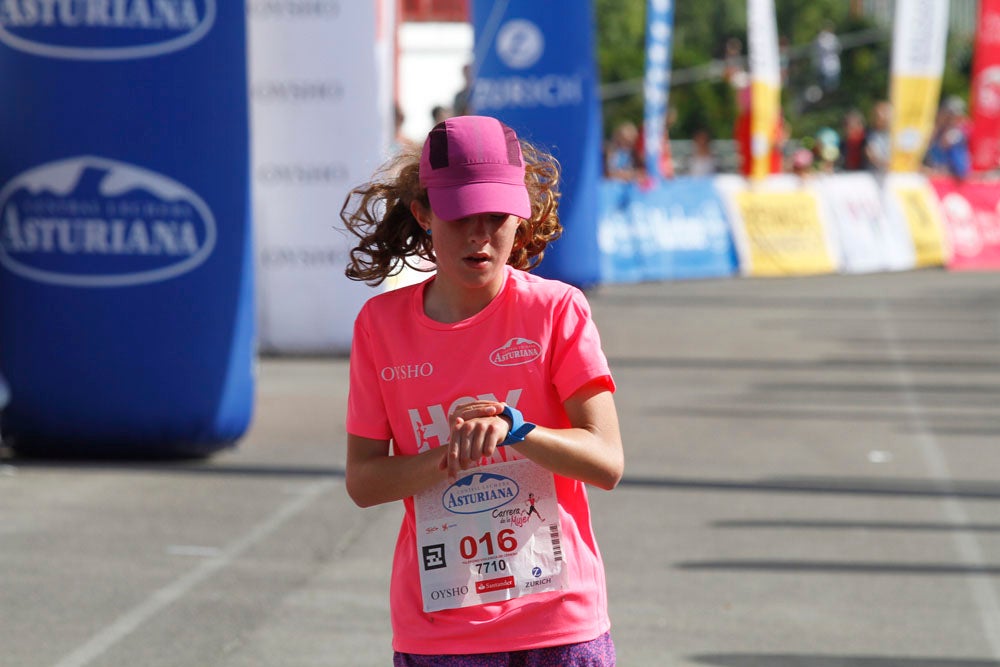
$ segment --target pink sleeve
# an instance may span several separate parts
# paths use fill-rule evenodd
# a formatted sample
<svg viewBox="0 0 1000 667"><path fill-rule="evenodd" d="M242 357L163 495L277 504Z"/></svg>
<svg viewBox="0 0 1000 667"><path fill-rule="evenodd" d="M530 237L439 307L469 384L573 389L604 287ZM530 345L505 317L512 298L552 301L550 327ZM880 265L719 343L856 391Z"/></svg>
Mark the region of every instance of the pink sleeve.
<svg viewBox="0 0 1000 667"><path fill-rule="evenodd" d="M560 401L565 401L584 385L596 380L603 382L611 392L615 392L615 385L605 356L602 349L598 330L592 319L589 306L582 292L573 287L559 306L553 324L553 341L552 376Z"/></svg>
<svg viewBox="0 0 1000 667"><path fill-rule="evenodd" d="M363 309L355 321L350 358L349 387L346 427L348 433L367 438L386 440L391 439L391 429L383 399L379 386L370 333L367 326L367 309Z"/></svg>

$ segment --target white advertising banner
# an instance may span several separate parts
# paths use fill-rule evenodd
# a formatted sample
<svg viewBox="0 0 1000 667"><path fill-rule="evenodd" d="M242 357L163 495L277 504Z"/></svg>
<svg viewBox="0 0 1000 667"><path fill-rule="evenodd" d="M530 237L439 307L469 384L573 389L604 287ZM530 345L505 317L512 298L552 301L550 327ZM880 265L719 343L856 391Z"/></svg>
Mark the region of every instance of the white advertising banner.
<svg viewBox="0 0 1000 667"><path fill-rule="evenodd" d="M394 0L363 2L319 0L303 3L292 0L251 0L247 3L252 142L252 186L257 265L258 338L261 352L292 353L335 353L349 350L354 317L375 289L346 279L344 272L353 238L343 228L338 214L350 189L366 181L384 159L393 134L392 68L396 16Z"/></svg>
<svg viewBox="0 0 1000 667"><path fill-rule="evenodd" d="M881 190L874 176L867 173L845 173L816 177L816 184L821 200L836 233L841 256L841 270L848 273L859 273L880 271L892 268L894 264L912 263L912 254L908 235L902 238L890 232L889 224L883 206Z"/></svg>

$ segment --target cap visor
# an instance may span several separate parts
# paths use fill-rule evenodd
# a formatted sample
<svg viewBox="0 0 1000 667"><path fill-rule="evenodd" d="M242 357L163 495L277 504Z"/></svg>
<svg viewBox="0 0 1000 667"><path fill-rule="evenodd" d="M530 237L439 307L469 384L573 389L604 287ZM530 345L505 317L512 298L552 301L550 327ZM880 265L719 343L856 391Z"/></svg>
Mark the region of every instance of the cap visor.
<svg viewBox="0 0 1000 667"><path fill-rule="evenodd" d="M428 195L432 211L439 218L446 221L455 220L469 216L484 213L503 213L515 215L521 218L528 219L531 215L530 201L526 187L522 185L495 183L468 183L458 187L428 188Z"/></svg>

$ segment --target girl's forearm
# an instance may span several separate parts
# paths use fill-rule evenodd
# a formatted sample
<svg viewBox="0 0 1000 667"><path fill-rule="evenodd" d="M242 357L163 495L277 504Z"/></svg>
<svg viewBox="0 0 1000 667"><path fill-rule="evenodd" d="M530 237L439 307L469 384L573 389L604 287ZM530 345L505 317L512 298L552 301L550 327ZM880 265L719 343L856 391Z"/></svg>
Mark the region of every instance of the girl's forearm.
<svg viewBox="0 0 1000 667"><path fill-rule="evenodd" d="M618 439L617 430L609 434L582 428L556 429L537 427L529 433L524 442L509 446L551 472L608 490L613 489L621 479L624 467L624 460L621 443Z"/></svg>
<svg viewBox="0 0 1000 667"><path fill-rule="evenodd" d="M347 491L354 502L361 507L369 507L399 500L415 495L441 480L447 475L447 471L441 469L442 452L438 450L431 450L421 454L410 456L399 456L377 455L362 457L349 455L346 478Z"/></svg>

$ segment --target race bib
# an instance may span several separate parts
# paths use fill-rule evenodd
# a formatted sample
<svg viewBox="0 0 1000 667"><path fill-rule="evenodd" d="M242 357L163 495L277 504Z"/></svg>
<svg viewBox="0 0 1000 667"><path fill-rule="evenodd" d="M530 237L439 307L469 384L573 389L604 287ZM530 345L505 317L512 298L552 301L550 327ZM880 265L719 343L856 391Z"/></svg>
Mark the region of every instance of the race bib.
<svg viewBox="0 0 1000 667"><path fill-rule="evenodd" d="M414 497L417 551L424 610L429 612L507 600L530 594L559 590L564 587L565 570L561 545L562 536L553 474L530 460L522 459L464 471L456 481L446 480Z"/></svg>

